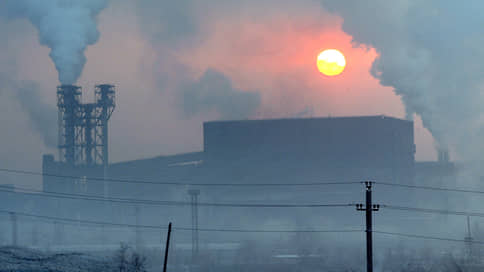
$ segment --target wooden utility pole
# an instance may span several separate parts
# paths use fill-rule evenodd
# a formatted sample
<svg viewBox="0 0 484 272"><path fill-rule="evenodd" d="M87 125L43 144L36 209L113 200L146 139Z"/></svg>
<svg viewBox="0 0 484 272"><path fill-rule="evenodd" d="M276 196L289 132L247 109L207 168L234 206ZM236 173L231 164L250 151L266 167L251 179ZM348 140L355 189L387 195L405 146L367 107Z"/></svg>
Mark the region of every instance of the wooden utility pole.
<svg viewBox="0 0 484 272"><path fill-rule="evenodd" d="M17 218L17 214L14 212L10 212L11 225L12 229L12 245L14 246L18 246L18 229Z"/></svg>
<svg viewBox="0 0 484 272"><path fill-rule="evenodd" d="M168 255L169 249L170 240L171 234L172 224L170 221L168 228L167 238L166 243L165 252L164 261L163 272L166 272L167 266Z"/></svg>
<svg viewBox="0 0 484 272"><path fill-rule="evenodd" d="M140 212L141 214L140 207L138 206L136 206L135 211L136 222L135 235L135 246L137 251L139 252L141 249L142 240L141 239L141 226L140 228L141 222L141 218Z"/></svg>
<svg viewBox="0 0 484 272"><path fill-rule="evenodd" d="M365 181L366 191L366 201L365 205L363 204L356 204L356 209L359 211L366 211L366 234L367 256L367 272L373 272L373 254L372 231L372 212L379 210L380 205L376 204L372 204L372 183L374 182L369 181Z"/></svg>

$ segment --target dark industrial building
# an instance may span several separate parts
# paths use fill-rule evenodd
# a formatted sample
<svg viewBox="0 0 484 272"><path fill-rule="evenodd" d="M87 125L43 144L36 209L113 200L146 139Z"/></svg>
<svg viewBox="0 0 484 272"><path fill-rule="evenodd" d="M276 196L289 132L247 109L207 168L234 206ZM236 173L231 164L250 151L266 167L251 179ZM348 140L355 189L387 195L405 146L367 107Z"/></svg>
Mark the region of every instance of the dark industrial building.
<svg viewBox="0 0 484 272"><path fill-rule="evenodd" d="M99 194L103 194L104 187L100 187L99 179L106 173L108 178L142 179L163 182L208 183L279 183L283 182L292 183L322 180L347 181L382 180L410 184L414 182L415 169L414 162L415 146L413 136L413 122L384 116L369 116L365 117L343 117L290 119L227 121L206 122L203 127L204 151L198 152L111 164L105 169L99 164L78 160L73 164L68 161L55 161L51 155L44 155L43 172L60 176L73 175L86 178L74 182L57 177L45 176L43 182L45 191L68 192L72 193L78 191ZM120 186L110 183L107 193L111 195L148 195L159 196L167 193L167 190L155 191L145 186L124 185ZM89 180L95 177L96 181Z"/></svg>
<svg viewBox="0 0 484 272"><path fill-rule="evenodd" d="M300 170L316 174L322 179L327 178L337 180L385 179L409 184L413 182L415 146L413 136L413 122L382 116L369 116L367 117L346 117L260 120L208 122L204 124L204 153L207 164L222 164L230 166L243 165L250 167L263 166L265 172L274 174L285 169L289 170L287 175L291 176L291 170L295 171L296 176L301 176Z"/></svg>

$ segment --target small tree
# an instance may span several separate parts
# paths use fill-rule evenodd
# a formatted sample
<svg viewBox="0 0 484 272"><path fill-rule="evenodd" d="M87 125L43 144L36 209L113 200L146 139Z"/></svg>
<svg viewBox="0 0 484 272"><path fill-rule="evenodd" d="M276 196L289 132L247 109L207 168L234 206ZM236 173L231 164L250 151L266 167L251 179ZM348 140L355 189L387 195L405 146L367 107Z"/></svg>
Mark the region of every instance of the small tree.
<svg viewBox="0 0 484 272"><path fill-rule="evenodd" d="M121 242L120 247L116 252L114 256L114 261L117 266L119 272L128 272L128 254L129 246L124 243L122 243Z"/></svg>
<svg viewBox="0 0 484 272"><path fill-rule="evenodd" d="M136 252L133 252L131 256L129 268L129 272L146 272L146 257L143 256Z"/></svg>
<svg viewBox="0 0 484 272"><path fill-rule="evenodd" d="M114 256L114 261L117 266L119 272L146 272L146 258L140 254L132 250L129 246L124 243L121 243L119 248L116 252Z"/></svg>

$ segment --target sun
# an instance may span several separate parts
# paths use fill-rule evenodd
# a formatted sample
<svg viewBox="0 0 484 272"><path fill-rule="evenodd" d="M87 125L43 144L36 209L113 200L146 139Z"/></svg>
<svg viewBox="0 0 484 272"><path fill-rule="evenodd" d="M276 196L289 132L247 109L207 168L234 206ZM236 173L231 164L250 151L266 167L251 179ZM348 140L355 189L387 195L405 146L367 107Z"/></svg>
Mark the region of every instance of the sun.
<svg viewBox="0 0 484 272"><path fill-rule="evenodd" d="M339 51L335 49L326 49L319 54L317 58L317 66L320 72L328 76L335 76L341 74L345 68L346 62L344 55Z"/></svg>

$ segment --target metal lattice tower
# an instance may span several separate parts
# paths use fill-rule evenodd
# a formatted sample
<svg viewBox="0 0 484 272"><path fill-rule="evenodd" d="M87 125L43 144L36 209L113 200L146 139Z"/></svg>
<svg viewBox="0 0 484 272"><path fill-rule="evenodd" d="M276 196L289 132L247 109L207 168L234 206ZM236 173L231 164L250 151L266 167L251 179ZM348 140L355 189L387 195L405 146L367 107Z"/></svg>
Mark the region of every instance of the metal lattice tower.
<svg viewBox="0 0 484 272"><path fill-rule="evenodd" d="M59 131L58 135L59 147L59 159L70 164L75 164L79 155L78 148L80 144L79 137L79 121L81 113L81 88L73 85L63 85L58 87L57 88L58 123Z"/></svg>
<svg viewBox="0 0 484 272"><path fill-rule="evenodd" d="M115 89L114 85L105 84L95 85L95 95L98 113L98 120L99 124L96 131L97 140L101 142L97 146L102 150L98 150L97 154L101 154L100 160L105 167L109 163L108 152L108 122L114 110L115 106Z"/></svg>
<svg viewBox="0 0 484 272"><path fill-rule="evenodd" d="M197 257L199 250L198 226L198 197L200 193L200 190L196 189L189 189L188 192L190 196L191 200L191 205L192 227L192 263L196 262Z"/></svg>
<svg viewBox="0 0 484 272"><path fill-rule="evenodd" d="M108 121L115 107L115 90L113 85L105 84L95 86L95 103L81 104L81 88L73 85L62 85L57 88L59 133L58 137L59 143L59 159L64 162L73 166L78 165L102 165L107 166L108 162Z"/></svg>

